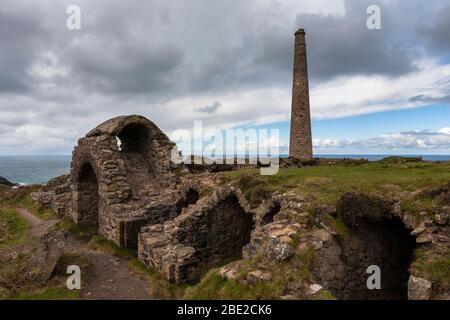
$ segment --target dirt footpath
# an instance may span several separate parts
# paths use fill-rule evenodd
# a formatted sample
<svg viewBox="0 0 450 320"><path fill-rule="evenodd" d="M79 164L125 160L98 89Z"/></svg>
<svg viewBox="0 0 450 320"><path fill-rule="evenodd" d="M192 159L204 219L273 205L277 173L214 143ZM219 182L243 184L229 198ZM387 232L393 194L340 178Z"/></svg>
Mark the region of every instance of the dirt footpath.
<svg viewBox="0 0 450 320"><path fill-rule="evenodd" d="M89 248L86 243L73 239L69 238L65 251L76 254L87 259L89 263L88 270L81 270L81 284L82 288L80 294L80 299L123 300L143 300L156 299L148 293L148 286L145 280L138 275L130 271L127 261L122 261L110 253ZM50 229L54 225L60 220L57 219L43 220L33 214L28 210L24 208L18 208L17 211L22 217L28 221L30 227L28 233L29 237L36 238L40 238L46 234Z"/></svg>

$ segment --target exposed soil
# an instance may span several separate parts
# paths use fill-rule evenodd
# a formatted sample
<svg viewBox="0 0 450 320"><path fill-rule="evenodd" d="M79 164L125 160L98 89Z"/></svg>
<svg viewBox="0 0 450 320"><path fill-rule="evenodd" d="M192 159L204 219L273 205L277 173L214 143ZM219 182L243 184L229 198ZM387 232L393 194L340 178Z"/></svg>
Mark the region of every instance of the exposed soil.
<svg viewBox="0 0 450 320"><path fill-rule="evenodd" d="M148 291L148 283L137 274L132 272L128 267L127 261L122 261L110 253L98 250L94 250L88 247L85 242L70 237L64 251L87 259L89 263L87 270L81 270L81 278L82 288L80 294L80 299L128 300L143 300L154 299ZM58 219L47 220L43 220L33 214L28 210L24 208L18 208L17 210L23 218L27 220L30 226L29 231L29 236L33 238L39 238L46 234L53 225L59 221Z"/></svg>
<svg viewBox="0 0 450 320"><path fill-rule="evenodd" d="M35 238L39 238L45 235L51 227L59 221L59 219L44 220L38 217L33 214L28 210L24 208L16 208L17 212L28 222L29 226L28 232L28 236Z"/></svg>
<svg viewBox="0 0 450 320"><path fill-rule="evenodd" d="M87 275L82 273L82 287L80 297L81 299L98 300L145 300L154 299L147 290L148 286L145 280L138 275L129 270L127 263L109 253L97 250L93 250L86 247L84 243L77 241L72 241L69 245L68 249L77 254L88 259L89 265Z"/></svg>

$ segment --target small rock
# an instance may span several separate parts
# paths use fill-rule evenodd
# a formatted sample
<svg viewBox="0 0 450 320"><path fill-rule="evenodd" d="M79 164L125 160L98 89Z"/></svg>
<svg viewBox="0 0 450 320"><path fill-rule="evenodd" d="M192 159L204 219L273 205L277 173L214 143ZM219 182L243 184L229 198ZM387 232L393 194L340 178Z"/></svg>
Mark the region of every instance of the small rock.
<svg viewBox="0 0 450 320"><path fill-rule="evenodd" d="M424 232L426 229L425 225L422 223L419 227L415 228L411 233L412 236L417 236Z"/></svg>
<svg viewBox="0 0 450 320"><path fill-rule="evenodd" d="M177 248L176 249L176 254L178 257L179 258L185 258L185 257L193 255L195 253L195 249L193 247L187 246L181 246Z"/></svg>
<svg viewBox="0 0 450 320"><path fill-rule="evenodd" d="M279 297L283 300L298 300L299 298L297 296L293 295L286 295Z"/></svg>
<svg viewBox="0 0 450 320"><path fill-rule="evenodd" d="M314 294L318 292L322 289L324 288L321 285L317 284L313 284L309 286L309 294Z"/></svg>
<svg viewBox="0 0 450 320"><path fill-rule="evenodd" d="M312 244L315 250L316 250L320 249L323 245L323 242L320 240L316 240L312 242Z"/></svg>
<svg viewBox="0 0 450 320"><path fill-rule="evenodd" d="M271 274L268 272L267 272L260 270L256 270L248 273L247 278L248 283L251 284L253 284L262 281L270 280L271 278Z"/></svg>
<svg viewBox="0 0 450 320"><path fill-rule="evenodd" d="M235 265L227 265L219 269L219 274L225 279L235 279L237 278L238 270Z"/></svg>
<svg viewBox="0 0 450 320"><path fill-rule="evenodd" d="M322 223L321 225L325 226L324 227L324 229L320 229L314 232L313 235L323 242L327 242L331 240L333 237L331 232L332 230L327 226Z"/></svg>
<svg viewBox="0 0 450 320"><path fill-rule="evenodd" d="M430 281L411 275L408 281L408 299L411 300L428 300L431 298L432 288L432 284Z"/></svg>
<svg viewBox="0 0 450 320"><path fill-rule="evenodd" d="M445 225L447 222L447 216L446 218L445 214L435 214L434 216L434 220L435 220L437 224L441 225Z"/></svg>
<svg viewBox="0 0 450 320"><path fill-rule="evenodd" d="M295 252L294 251L291 247L290 245L285 242L283 242L276 238L271 238L268 244L266 250L267 258L279 261L283 261L293 256Z"/></svg>
<svg viewBox="0 0 450 320"><path fill-rule="evenodd" d="M432 242L432 235L428 233L423 233L419 235L416 239L416 243L427 243Z"/></svg>

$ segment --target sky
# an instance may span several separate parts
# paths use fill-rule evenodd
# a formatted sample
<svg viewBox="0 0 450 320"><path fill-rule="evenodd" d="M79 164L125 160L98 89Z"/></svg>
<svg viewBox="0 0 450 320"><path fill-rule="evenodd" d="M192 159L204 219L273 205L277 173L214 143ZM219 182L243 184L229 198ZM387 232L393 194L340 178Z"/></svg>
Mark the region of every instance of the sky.
<svg viewBox="0 0 450 320"><path fill-rule="evenodd" d="M450 154L450 3L445 0L397 0L393 1L357 0L148 0L72 0L68 1L40 0L1 0L0 8L0 155L29 155L70 154L77 140L98 124L112 117L125 114L141 114L152 120L169 136L181 129L192 130L195 121L202 121L204 127L222 130L230 128L280 129L281 147L288 148L291 101L294 32L301 27L306 30L314 152L318 154ZM78 5L81 11L81 30L71 30L65 25L69 16L66 11L69 5ZM374 4L380 7L381 30L367 29L367 8Z"/></svg>

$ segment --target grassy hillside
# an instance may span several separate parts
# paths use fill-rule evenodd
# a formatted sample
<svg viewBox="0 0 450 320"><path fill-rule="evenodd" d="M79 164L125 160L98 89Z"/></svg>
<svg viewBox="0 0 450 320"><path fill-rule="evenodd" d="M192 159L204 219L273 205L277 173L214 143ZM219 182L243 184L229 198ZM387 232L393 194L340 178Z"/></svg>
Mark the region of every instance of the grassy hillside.
<svg viewBox="0 0 450 320"><path fill-rule="evenodd" d="M391 197L397 197L405 201L405 206L411 201L420 202L420 207L432 205L431 200L424 197L416 197L423 190L444 185L450 183L450 161L438 162L395 160L398 158L388 158L381 161L358 164L339 163L335 164L324 164L299 168L292 168L280 169L277 175L269 176L260 176L258 169L249 169L222 173L227 181L234 181L240 184L246 192L247 200L257 201L267 193L271 191L288 192L293 192L302 196L311 201L317 201L324 204L334 204L343 192L360 192ZM252 175L253 179L245 178Z"/></svg>

